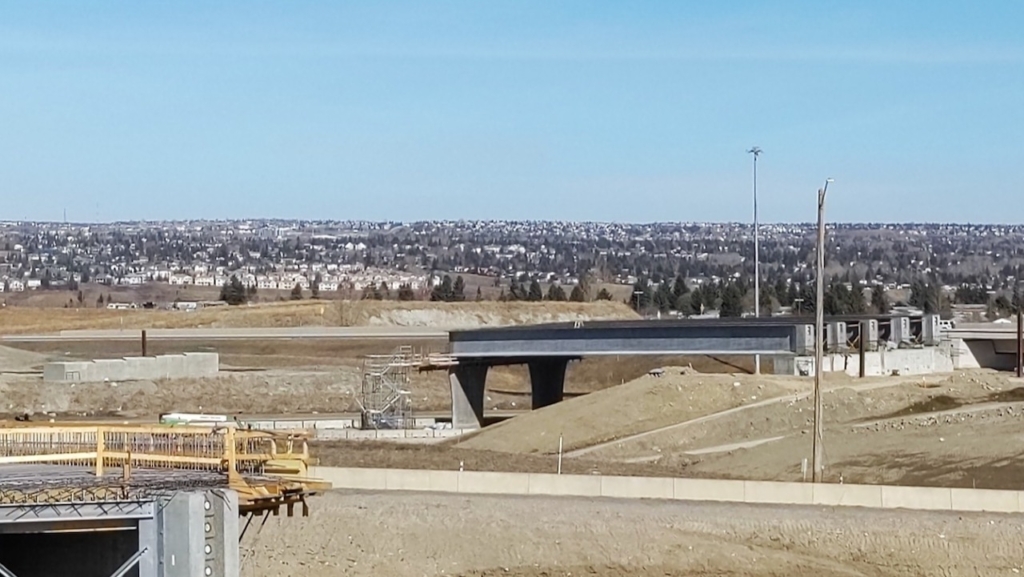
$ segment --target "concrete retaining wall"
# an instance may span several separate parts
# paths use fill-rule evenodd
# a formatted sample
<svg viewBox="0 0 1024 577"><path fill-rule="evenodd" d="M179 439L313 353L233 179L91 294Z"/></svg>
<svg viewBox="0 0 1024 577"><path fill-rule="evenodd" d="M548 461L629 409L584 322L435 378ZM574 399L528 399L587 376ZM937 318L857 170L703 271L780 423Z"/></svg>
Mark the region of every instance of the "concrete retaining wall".
<svg viewBox="0 0 1024 577"><path fill-rule="evenodd" d="M865 368L866 376L881 376L890 375L895 371L902 375L930 374L940 372L949 372L954 370L954 362L947 350L945 355L942 349L935 347L925 347L918 349L903 349L871 351L865 353ZM833 354L825 355L823 359L823 371L828 372L843 372L854 377L859 376L859 355L855 351L847 355ZM814 374L814 357L781 357L775 360L775 374L805 375L810 376Z"/></svg>
<svg viewBox="0 0 1024 577"><path fill-rule="evenodd" d="M424 491L473 494L541 495L682 500L813 506L851 506L892 509L980 512L1024 513L1024 491L1001 491L977 489L821 484L699 479L484 472L312 467L310 475L328 481L337 489Z"/></svg>
<svg viewBox="0 0 1024 577"><path fill-rule="evenodd" d="M207 353L186 353L182 355L165 355L153 357L132 357L120 359L100 359L89 362L56 362L43 364L44 382L66 382L64 383L168 379L213 377L217 375L219 370L219 357L217 353Z"/></svg>

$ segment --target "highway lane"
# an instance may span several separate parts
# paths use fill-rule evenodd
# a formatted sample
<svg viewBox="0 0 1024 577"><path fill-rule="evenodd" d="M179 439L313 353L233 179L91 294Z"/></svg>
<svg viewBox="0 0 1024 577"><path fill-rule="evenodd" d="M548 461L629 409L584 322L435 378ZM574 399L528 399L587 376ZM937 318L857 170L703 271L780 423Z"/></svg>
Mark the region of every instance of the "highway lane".
<svg viewBox="0 0 1024 577"><path fill-rule="evenodd" d="M147 329L147 340L262 340L285 339L356 339L407 340L448 339L448 329L433 327L285 327L255 328L200 328L178 329ZM140 340L142 329L108 330L68 330L55 334L31 335L0 335L0 342L11 342L107 341Z"/></svg>

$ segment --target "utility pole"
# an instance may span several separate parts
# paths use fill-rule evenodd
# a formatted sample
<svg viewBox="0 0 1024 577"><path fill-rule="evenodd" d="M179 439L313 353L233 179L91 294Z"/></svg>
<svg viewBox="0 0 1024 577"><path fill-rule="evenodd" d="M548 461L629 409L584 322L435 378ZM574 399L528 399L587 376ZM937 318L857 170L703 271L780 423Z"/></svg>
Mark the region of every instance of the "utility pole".
<svg viewBox="0 0 1024 577"><path fill-rule="evenodd" d="M760 275L759 258L759 228L758 213L757 190L757 160L762 151L759 147L755 146L748 151L753 157L753 217L754 239L754 286L755 298L754 309L756 318L760 318L760 294L759 279ZM755 354L754 374L760 375L760 354Z"/></svg>
<svg viewBox="0 0 1024 577"><path fill-rule="evenodd" d="M830 178L825 181L824 187L818 190L817 214L818 218L817 225L816 301L815 306L816 315L815 332L815 372L813 396L814 404L813 424L814 432L812 442L812 481L819 484L822 480L823 468L823 441L821 380L823 365L823 344L824 331L823 314L825 229L824 224L824 212L825 200L828 184L834 180Z"/></svg>

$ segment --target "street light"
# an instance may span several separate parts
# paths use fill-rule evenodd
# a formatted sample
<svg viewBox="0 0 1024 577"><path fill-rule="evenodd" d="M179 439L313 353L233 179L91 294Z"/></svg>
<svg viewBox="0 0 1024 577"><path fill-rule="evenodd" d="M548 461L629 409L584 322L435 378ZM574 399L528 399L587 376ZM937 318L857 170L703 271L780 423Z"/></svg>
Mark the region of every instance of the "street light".
<svg viewBox="0 0 1024 577"><path fill-rule="evenodd" d="M819 483L822 479L822 464L823 458L821 376L823 364L823 301L824 285L823 281L824 267L824 240L825 236L824 221L824 204L828 186L835 179L827 178L823 187L818 190L818 207L816 286L816 292L815 355L814 402L814 432L812 442L812 482Z"/></svg>
<svg viewBox="0 0 1024 577"><path fill-rule="evenodd" d="M759 265L759 232L758 213L757 190L757 160L762 151L759 147L755 146L746 151L753 155L753 214L754 236L754 261L755 265L754 282L755 301L754 305L755 313L755 317L760 317L760 297L759 278L760 274ZM754 374L760 374L760 355L756 354L755 359Z"/></svg>

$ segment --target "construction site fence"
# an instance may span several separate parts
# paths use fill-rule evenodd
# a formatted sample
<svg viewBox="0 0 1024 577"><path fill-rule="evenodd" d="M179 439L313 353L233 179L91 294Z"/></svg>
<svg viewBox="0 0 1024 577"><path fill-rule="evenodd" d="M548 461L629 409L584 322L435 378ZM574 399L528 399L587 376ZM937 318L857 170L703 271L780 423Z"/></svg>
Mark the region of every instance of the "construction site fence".
<svg viewBox="0 0 1024 577"><path fill-rule="evenodd" d="M92 467L97 475L103 475L106 468L160 468L224 472L229 476L241 474L263 474L269 462L286 462L298 467L297 474L305 474L310 460L306 440L300 435L243 430L231 426L223 427L186 426L173 428L150 426L77 426L31 426L0 428L0 464L48 464Z"/></svg>

